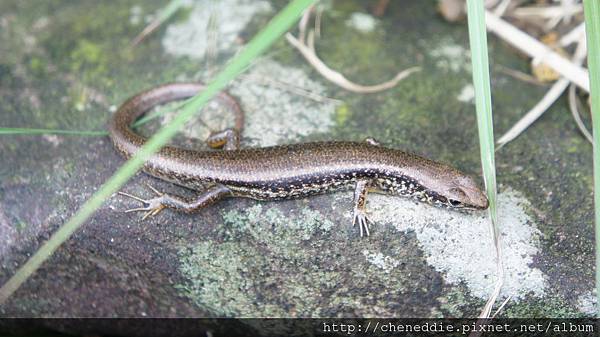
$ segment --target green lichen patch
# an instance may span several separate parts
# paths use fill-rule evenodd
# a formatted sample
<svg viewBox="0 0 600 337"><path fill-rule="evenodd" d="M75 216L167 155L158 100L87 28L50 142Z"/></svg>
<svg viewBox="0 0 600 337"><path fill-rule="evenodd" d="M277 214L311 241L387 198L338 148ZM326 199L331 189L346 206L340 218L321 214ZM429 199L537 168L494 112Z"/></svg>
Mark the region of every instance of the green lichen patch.
<svg viewBox="0 0 600 337"><path fill-rule="evenodd" d="M289 208L283 205L262 205L258 204L243 211L234 210L226 212L223 216L224 223L216 229L217 238L180 249L180 272L186 281L179 285L180 292L201 308L213 312L218 315L264 317L312 317L338 315L378 316L411 315L421 310L405 306L411 300L401 297L406 292L424 294L437 291L433 279L414 250L409 252L403 250L413 242L413 238L398 236L389 238L384 242L386 231L382 230L379 235L359 239L354 231L349 232L337 226L349 226L346 220L334 221L325 216L321 212L307 207ZM373 262L373 257L386 255L395 262L384 270Z"/></svg>
<svg viewBox="0 0 600 337"><path fill-rule="evenodd" d="M584 315L568 303L562 296L553 295L542 299L533 299L527 302L507 305L502 315L506 317L529 318L550 317L575 318L584 317Z"/></svg>
<svg viewBox="0 0 600 337"><path fill-rule="evenodd" d="M322 216L319 212L306 208L301 209L297 217L288 217L276 208L267 208L263 212L263 206L260 204L249 208L241 212L236 210L226 213L223 217L225 224L223 228L225 237L232 238L238 238L242 235L251 234L255 240L264 241L264 240L279 241L285 238L293 240L289 245L297 245L304 241L310 240L313 235L323 234L331 231L333 224L330 220ZM270 224L270 226L261 226L261 223Z"/></svg>

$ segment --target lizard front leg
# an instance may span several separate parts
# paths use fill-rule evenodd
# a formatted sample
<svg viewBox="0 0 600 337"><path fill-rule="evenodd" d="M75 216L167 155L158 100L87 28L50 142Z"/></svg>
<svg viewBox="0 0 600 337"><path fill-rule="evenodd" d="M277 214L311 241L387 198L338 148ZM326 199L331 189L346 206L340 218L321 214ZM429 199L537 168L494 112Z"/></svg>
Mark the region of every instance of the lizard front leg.
<svg viewBox="0 0 600 337"><path fill-rule="evenodd" d="M354 193L353 221L353 226L356 226L358 223L361 238L363 235L370 236L369 227L369 223L373 222L367 217L366 210L366 199L370 182L369 180L357 180Z"/></svg>

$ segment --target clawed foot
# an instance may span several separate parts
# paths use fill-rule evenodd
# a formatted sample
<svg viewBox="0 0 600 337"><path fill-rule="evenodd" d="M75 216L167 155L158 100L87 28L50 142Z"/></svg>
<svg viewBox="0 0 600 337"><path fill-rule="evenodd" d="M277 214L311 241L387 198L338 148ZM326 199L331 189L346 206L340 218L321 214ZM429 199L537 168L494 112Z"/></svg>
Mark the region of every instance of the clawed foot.
<svg viewBox="0 0 600 337"><path fill-rule="evenodd" d="M360 236L363 237L363 235L368 236L370 235L369 228L369 223L373 223L372 222L367 216L365 211L356 209L354 212L353 219L353 226L356 226L358 224L360 232Z"/></svg>
<svg viewBox="0 0 600 337"><path fill-rule="evenodd" d="M163 203L163 194L150 185L146 184L157 196L157 197L150 199L143 199L139 197L123 192L118 192L118 194L131 198L138 201L142 203L147 206L144 207L129 209L125 211L126 213L140 211L146 211L146 213L143 217L142 220L155 215L159 213L166 207Z"/></svg>

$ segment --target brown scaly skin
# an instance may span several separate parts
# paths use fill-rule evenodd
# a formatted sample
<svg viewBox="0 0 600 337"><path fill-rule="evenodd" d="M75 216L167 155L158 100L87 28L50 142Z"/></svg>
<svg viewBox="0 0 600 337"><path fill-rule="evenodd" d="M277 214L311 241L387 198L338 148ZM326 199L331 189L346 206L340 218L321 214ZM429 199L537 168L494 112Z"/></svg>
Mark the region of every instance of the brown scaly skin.
<svg viewBox="0 0 600 337"><path fill-rule="evenodd" d="M217 97L236 113L236 127L213 135L207 141L211 147L225 147L222 151L197 151L168 146L162 149L145 163L143 170L151 175L203 193L195 200L186 200L180 197L161 193L153 189L157 197L147 200L123 193L145 204L143 208L137 208L129 211L148 211L147 216L156 214L166 207L192 212L226 197L244 197L262 200L276 200L303 197L345 188L355 187L354 210L354 222L359 224L361 236L369 233L365 208L367 191L371 190L388 194L411 196L422 201L454 208L483 209L488 208L488 201L473 179L452 167L406 152L381 146L371 138L363 142L320 142L247 149L239 149L239 134L243 124L243 113L234 98L222 92ZM129 99L118 110L109 124L109 133L116 149L126 158L131 157L146 140L128 127L139 117L155 106L190 97L205 87L199 83L174 83L157 87L141 93Z"/></svg>

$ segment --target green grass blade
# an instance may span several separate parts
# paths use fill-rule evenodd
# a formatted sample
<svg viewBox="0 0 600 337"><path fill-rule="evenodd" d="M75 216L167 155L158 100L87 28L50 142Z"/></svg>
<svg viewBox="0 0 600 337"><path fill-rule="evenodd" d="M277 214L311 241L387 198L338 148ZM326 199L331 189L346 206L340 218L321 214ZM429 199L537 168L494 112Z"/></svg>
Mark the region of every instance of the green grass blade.
<svg viewBox="0 0 600 337"><path fill-rule="evenodd" d="M141 168L145 160L167 143L183 125L193 117L194 113L238 75L257 57L262 53L297 21L303 11L315 2L315 0L293 0L279 13L248 44L202 92L188 100L178 115L166 126L162 128L130 159L104 184L98 190L89 200L85 202L77 212L50 237L37 251L0 289L0 304L6 301L32 273L36 271L42 263L52 255L60 245L66 241L98 208L130 178Z"/></svg>
<svg viewBox="0 0 600 337"><path fill-rule="evenodd" d="M475 90L475 95L480 147L482 165L487 195L490 202L490 212L493 222L496 223L496 182L494 148L493 126L490 83L487 40L485 22L484 6L482 0L467 0L468 22L473 72L473 82Z"/></svg>
<svg viewBox="0 0 600 337"><path fill-rule="evenodd" d="M496 251L497 261L496 260L497 278L493 292L479 317L489 317L493 305L500 292L503 282L503 268L500 232L497 221L497 207L496 196L497 192L495 166L493 126L488 56L487 33L485 22L485 15L484 0L467 0L468 24L474 87L479 137L480 151L483 173L487 196L489 200L489 213L491 222L490 227Z"/></svg>
<svg viewBox="0 0 600 337"><path fill-rule="evenodd" d="M593 150L594 188L595 220L596 271L596 290L598 298L598 303L600 303L600 1L596 0L584 0L584 10L587 40L588 54L588 63L590 78L590 87L593 129L593 141L594 145ZM600 319L600 307L597 315Z"/></svg>
<svg viewBox="0 0 600 337"><path fill-rule="evenodd" d="M108 135L108 131L91 131L71 130L49 129L22 128L12 128L0 127L0 135L62 135L85 136L104 136Z"/></svg>

